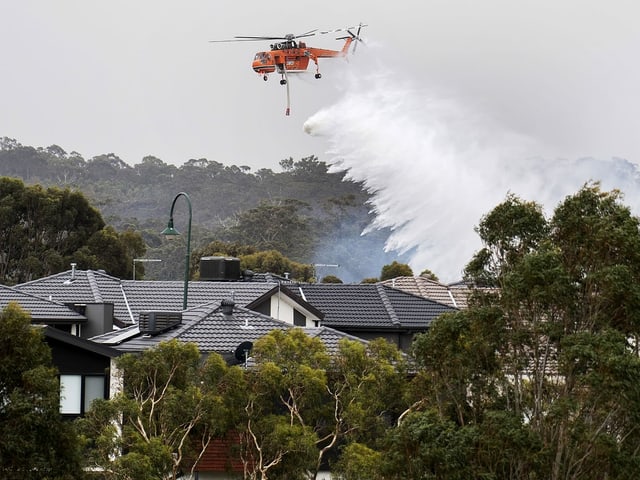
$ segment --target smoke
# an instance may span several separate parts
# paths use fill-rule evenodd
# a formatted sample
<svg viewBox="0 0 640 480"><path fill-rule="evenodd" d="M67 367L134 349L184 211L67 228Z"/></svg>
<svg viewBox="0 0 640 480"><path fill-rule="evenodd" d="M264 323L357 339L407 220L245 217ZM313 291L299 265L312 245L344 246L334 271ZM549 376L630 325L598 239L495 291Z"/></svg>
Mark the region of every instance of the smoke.
<svg viewBox="0 0 640 480"><path fill-rule="evenodd" d="M534 200L542 204L548 215L564 197L575 192L588 181L601 181L604 189L618 188L625 192L627 202L632 208L638 204L638 171L635 165L619 159L557 159L537 140L514 132L452 99L440 96L387 75L354 77L350 79L341 98L335 103L317 112L305 122L303 131L326 140L326 160L332 171L345 171L348 179L363 183L372 196L370 203L376 218L364 233L388 227L391 231L384 250L409 254L409 263L416 274L427 267L446 282L460 279L463 268L481 244L474 230L480 219L511 192L526 200Z"/></svg>

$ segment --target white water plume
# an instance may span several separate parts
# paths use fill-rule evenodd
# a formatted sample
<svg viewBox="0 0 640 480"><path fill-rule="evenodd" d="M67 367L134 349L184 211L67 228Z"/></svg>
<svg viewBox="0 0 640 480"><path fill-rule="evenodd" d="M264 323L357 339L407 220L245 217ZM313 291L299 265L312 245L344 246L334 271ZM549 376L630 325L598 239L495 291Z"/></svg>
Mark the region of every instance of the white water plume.
<svg viewBox="0 0 640 480"><path fill-rule="evenodd" d="M460 280L462 269L481 244L474 229L481 217L503 200L509 191L527 200L539 201L549 214L562 198L576 192L586 181L601 180L604 189L621 188L628 199L638 196L637 169L626 161L573 160L550 159L535 140L508 131L479 114L469 111L453 100L440 98L381 75L363 80L353 80L340 100L310 117L304 124L304 132L324 138L328 144L326 161L331 165L331 171L346 171L348 179L363 183L372 196L371 206L376 218L368 230L387 227L392 229L385 249L410 254L410 266L416 274L427 267L446 282Z"/></svg>

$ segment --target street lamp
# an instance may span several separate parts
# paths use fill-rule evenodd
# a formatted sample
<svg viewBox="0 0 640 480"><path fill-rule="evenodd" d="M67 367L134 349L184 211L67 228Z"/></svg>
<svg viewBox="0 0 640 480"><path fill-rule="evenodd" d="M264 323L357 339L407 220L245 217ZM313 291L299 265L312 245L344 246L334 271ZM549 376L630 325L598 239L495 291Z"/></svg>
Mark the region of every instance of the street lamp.
<svg viewBox="0 0 640 480"><path fill-rule="evenodd" d="M133 279L135 282L136 278L136 263L153 262L161 262L161 259L143 258L134 258L133 261Z"/></svg>
<svg viewBox="0 0 640 480"><path fill-rule="evenodd" d="M183 310L186 310L187 306L188 290L188 285L190 265L190 248L191 234L192 212L192 207L190 198L188 194L184 192L180 192L174 198L171 206L170 215L167 227L161 233L169 239L174 238L181 234L174 228L173 221L173 213L176 202L181 195L186 199L189 209L189 215L187 239L187 247L185 261L185 270L183 296Z"/></svg>

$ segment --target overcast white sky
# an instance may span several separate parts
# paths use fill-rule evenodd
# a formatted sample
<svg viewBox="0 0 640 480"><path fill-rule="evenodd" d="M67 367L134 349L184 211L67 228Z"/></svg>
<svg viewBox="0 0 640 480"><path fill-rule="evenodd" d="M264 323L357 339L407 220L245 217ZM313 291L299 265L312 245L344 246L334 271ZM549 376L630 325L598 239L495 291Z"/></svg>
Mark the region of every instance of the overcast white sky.
<svg viewBox="0 0 640 480"><path fill-rule="evenodd" d="M319 82L310 75L291 80L292 116L284 117L285 91L274 75L266 84L249 67L255 52L269 47L266 43L214 44L208 40L229 38L235 35L277 35L348 26L362 21L369 25L363 33L370 46L358 57L369 63L368 72L380 68L427 91L447 95L516 132L533 137L557 155L576 156L623 157L640 164L640 25L640 6L635 0L467 0L417 0L413 1L337 0L298 3L188 0L181 1L143 0L14 0L0 3L0 134L32 146L58 145L68 151L79 151L86 159L111 151L130 164L138 163L147 154L179 166L190 158L206 158L229 164L276 168L282 158L317 155L323 160L324 140L306 135L301 125L317 111L338 101L343 93L343 70L354 66L336 59L322 63L323 77ZM327 35L309 39L308 44L337 49L342 44Z"/></svg>

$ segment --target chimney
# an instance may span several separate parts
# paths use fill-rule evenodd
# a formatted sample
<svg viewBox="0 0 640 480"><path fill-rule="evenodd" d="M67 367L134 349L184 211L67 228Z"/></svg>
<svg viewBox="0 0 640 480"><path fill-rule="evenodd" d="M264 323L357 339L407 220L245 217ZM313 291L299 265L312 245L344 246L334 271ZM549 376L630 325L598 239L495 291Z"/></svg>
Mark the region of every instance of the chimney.
<svg viewBox="0 0 640 480"><path fill-rule="evenodd" d="M71 280L74 280L75 278L75 272L77 264L75 263L71 263L72 270L71 273Z"/></svg>
<svg viewBox="0 0 640 480"><path fill-rule="evenodd" d="M233 314L233 310L236 303L232 300L224 299L221 302L221 310L224 316L230 316Z"/></svg>

